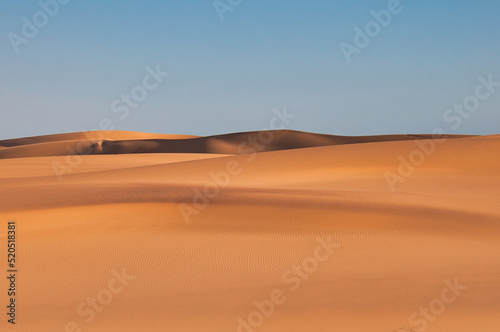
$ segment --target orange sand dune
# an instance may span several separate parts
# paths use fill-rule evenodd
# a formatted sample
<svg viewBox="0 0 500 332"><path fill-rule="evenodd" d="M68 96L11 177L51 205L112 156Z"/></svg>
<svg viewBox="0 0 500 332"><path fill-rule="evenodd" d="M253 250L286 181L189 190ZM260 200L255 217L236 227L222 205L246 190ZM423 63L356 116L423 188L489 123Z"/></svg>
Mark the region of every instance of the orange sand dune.
<svg viewBox="0 0 500 332"><path fill-rule="evenodd" d="M22 138L10 139L0 141L0 146L9 147L32 144L62 141L83 140L90 140L115 139L119 140L128 139L148 139L153 138L160 139L180 139L195 138L199 136L181 135L154 134L138 132L116 131L89 131L87 132L81 132L38 136Z"/></svg>
<svg viewBox="0 0 500 332"><path fill-rule="evenodd" d="M173 153L169 154L128 155L105 155L82 156L82 159L78 166L71 169L73 174L106 170L132 168L142 166L182 162L192 160L196 160L223 157L228 155L206 154L179 154ZM0 178L26 178L43 176L54 177L53 163L63 164L67 162L66 156L54 156L50 157L31 157L23 158L21 164L18 159L13 158L2 160Z"/></svg>
<svg viewBox="0 0 500 332"><path fill-rule="evenodd" d="M152 153L207 153L230 154L246 154L256 152L264 152L313 147L337 145L362 143L406 140L430 138L430 135L392 135L357 137L338 136L317 134L286 130L278 130L274 131L239 133L197 138L170 140L160 139L103 141L93 145L89 153L94 154ZM464 136L450 136L450 138L459 138Z"/></svg>
<svg viewBox="0 0 500 332"><path fill-rule="evenodd" d="M196 136L155 134L120 131L92 131L88 132L50 135L6 140L0 141L0 146L6 147L0 151L0 159L30 157L55 156L85 154L91 153L89 148L97 142L101 142L104 140L139 140L152 138L165 140L176 139L189 139L196 138Z"/></svg>
<svg viewBox="0 0 500 332"><path fill-rule="evenodd" d="M205 137L147 134L131 132L93 132L51 135L29 138L0 141L0 145L10 148L0 151L0 159L30 157L53 156L84 154L122 154L145 153L204 153L227 154L246 154L250 153L323 146L376 142L410 140L432 138L432 135L390 135L355 137L325 135L286 130L277 130L275 131L238 133ZM448 138L459 138L467 136L449 135Z"/></svg>
<svg viewBox="0 0 500 332"><path fill-rule="evenodd" d="M92 142L81 133L1 141L0 158L0 219L5 221L0 233L4 253L8 219L17 221L19 264L17 331L280 331L405 332L416 331L495 332L499 331L500 258L500 157L500 136L451 136L437 140L428 135L345 137L286 131L242 133L204 137L170 137L152 134L109 132ZM78 145L87 144L87 155L71 155ZM1 303L7 303L6 292L2 292ZM13 327L0 320L1 329ZM0 283L7 290L7 279Z"/></svg>

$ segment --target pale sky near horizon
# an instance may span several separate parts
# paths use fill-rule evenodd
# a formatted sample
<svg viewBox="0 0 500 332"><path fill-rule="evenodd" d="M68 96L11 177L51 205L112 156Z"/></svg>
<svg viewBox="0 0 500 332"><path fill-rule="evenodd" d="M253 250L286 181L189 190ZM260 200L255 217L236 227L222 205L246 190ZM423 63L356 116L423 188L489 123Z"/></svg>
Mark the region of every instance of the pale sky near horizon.
<svg viewBox="0 0 500 332"><path fill-rule="evenodd" d="M0 60L0 139L99 129L100 122L105 119L118 130L181 134L208 135L268 128L274 109L284 109L296 116L286 128L291 129L342 135L362 135L408 133L430 133L438 127L451 134L499 134L500 102L500 86L486 86L478 77L500 83L500 19L500 2L496 0L472 1L430 0L380 1L295 1L220 0L218 13L212 1L140 1L25 0L0 2ZM349 63L340 47L341 43L358 46ZM158 66L167 76L154 78L147 75ZM371 12L392 12L390 20L380 13L378 24ZM471 111L453 111L453 105L465 103ZM354 41L357 26L366 34Z"/></svg>

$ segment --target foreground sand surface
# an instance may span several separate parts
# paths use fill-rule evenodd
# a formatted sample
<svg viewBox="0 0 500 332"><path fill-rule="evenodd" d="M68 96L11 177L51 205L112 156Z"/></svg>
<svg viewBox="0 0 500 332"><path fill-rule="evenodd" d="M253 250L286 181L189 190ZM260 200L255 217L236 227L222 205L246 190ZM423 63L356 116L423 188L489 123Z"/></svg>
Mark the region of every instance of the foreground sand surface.
<svg viewBox="0 0 500 332"><path fill-rule="evenodd" d="M230 332L274 331L405 332L415 331L500 332L500 136L451 136L437 140L428 135L345 137L286 131L270 131L202 137L121 132L98 132L65 134L0 141L0 249L2 277L7 269L6 224L11 219L17 222L17 313L15 325L6 323L6 309L1 310L0 330L21 331L189 331ZM0 307L7 306L8 280L0 278Z"/></svg>

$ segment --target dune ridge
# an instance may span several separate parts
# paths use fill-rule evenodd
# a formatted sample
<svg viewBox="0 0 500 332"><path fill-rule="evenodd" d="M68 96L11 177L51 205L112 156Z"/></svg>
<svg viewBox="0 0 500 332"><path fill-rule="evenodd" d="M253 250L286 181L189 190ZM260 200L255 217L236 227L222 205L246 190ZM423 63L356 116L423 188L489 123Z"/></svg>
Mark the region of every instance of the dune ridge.
<svg viewBox="0 0 500 332"><path fill-rule="evenodd" d="M276 130L272 131L260 131L219 135L203 137L174 135L162 135L127 132L94 132L63 134L0 141L7 149L0 152L0 159L28 157L52 156L86 154L123 154L146 153L204 153L227 154L242 154L324 146L410 140L431 139L433 135L390 135L368 136L341 136L318 134L287 130ZM457 138L470 137L464 135L446 135L442 138Z"/></svg>

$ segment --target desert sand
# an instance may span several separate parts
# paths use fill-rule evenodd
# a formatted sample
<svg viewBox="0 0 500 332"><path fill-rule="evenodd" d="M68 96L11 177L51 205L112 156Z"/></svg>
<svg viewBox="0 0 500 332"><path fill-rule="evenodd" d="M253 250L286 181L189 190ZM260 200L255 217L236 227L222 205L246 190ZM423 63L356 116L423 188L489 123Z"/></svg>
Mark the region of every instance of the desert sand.
<svg viewBox="0 0 500 332"><path fill-rule="evenodd" d="M267 332L272 331L407 332L411 331L468 332L500 332L500 136L465 136L399 135L348 137L289 131L248 132L204 137L110 131L51 135L0 141L0 238L1 274L7 273L7 221L16 221L17 266L16 325L6 323L9 281L3 276L0 283L0 304L3 309L0 331L150 331Z"/></svg>

